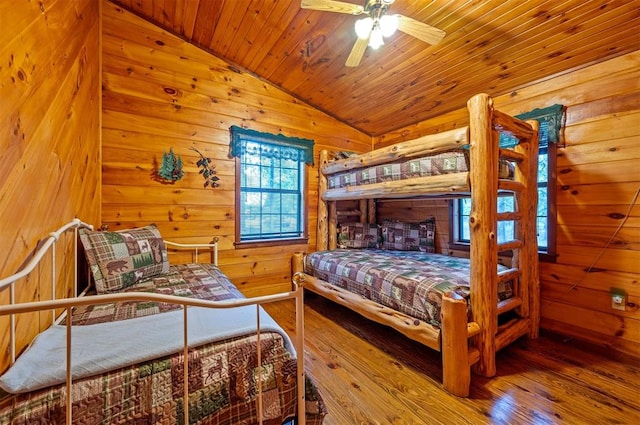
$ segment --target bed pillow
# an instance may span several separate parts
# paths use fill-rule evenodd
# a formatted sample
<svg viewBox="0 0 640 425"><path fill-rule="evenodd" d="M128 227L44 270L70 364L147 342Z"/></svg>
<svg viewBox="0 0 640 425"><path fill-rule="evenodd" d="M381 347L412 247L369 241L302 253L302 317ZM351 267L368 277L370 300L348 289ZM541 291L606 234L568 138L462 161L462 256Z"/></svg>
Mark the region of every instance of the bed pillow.
<svg viewBox="0 0 640 425"><path fill-rule="evenodd" d="M337 244L339 248L378 248L379 228L377 224L362 223L357 222L341 224L339 232Z"/></svg>
<svg viewBox="0 0 640 425"><path fill-rule="evenodd" d="M388 221L383 222L382 229L383 249L391 250L412 251L435 252L435 218L431 217L423 222L417 223L394 222Z"/></svg>
<svg viewBox="0 0 640 425"><path fill-rule="evenodd" d="M420 230L419 231L419 250L423 252L432 253L436 253L435 246L435 217L430 217L424 221L419 223Z"/></svg>
<svg viewBox="0 0 640 425"><path fill-rule="evenodd" d="M397 221L395 222L385 221L382 226L383 249L391 250L412 251L419 251L419 234L420 228L417 223L406 223Z"/></svg>
<svg viewBox="0 0 640 425"><path fill-rule="evenodd" d="M95 282L97 294L117 292L132 285L141 280L149 278L169 271L169 265L166 247L155 223L141 228L122 230L113 232L101 231L89 231L85 229L80 231L80 238L85 250L86 258Z"/></svg>

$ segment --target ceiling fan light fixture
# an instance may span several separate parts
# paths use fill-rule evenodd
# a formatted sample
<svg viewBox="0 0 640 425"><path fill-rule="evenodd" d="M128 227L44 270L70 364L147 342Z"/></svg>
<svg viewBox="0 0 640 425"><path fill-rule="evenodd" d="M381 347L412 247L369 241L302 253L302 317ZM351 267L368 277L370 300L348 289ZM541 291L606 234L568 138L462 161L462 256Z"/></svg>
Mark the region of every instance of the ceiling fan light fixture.
<svg viewBox="0 0 640 425"><path fill-rule="evenodd" d="M373 27L369 41L369 46L373 48L373 49L377 49L384 44L383 35L383 31L380 26L379 23L375 22Z"/></svg>
<svg viewBox="0 0 640 425"><path fill-rule="evenodd" d="M355 23L355 30L357 38L345 62L345 66L354 67L359 65L368 47L376 49L385 44L384 39L392 36L397 30L431 45L439 43L446 34L444 31L401 14L387 15L390 7L396 0L359 0L364 6L349 2L349 3L339 0L301 0L301 8L305 9L340 13L354 15L364 15L363 19L358 19Z"/></svg>
<svg viewBox="0 0 640 425"><path fill-rule="evenodd" d="M368 17L357 20L355 23L355 30L357 37L361 39L365 39L369 38L372 30L373 24L373 18Z"/></svg>
<svg viewBox="0 0 640 425"><path fill-rule="evenodd" d="M383 15L380 19L380 26L382 33L383 37L389 37L394 34L397 29L399 24L399 20L397 15Z"/></svg>

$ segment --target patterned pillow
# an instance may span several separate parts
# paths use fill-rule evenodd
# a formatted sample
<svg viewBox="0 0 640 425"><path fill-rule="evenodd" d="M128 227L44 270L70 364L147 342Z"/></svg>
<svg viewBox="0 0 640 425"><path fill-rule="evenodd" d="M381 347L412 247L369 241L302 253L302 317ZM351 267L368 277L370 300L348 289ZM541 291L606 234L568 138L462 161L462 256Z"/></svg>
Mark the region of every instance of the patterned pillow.
<svg viewBox="0 0 640 425"><path fill-rule="evenodd" d="M435 252L435 218L432 217L420 223L410 223L385 221L382 226L383 249L391 250L412 251Z"/></svg>
<svg viewBox="0 0 640 425"><path fill-rule="evenodd" d="M169 266L167 250L155 223L141 228L109 232L80 230L80 238L85 250L86 258L95 281L96 290L98 294L116 292L128 287L143 279L152 277L169 271Z"/></svg>
<svg viewBox="0 0 640 425"><path fill-rule="evenodd" d="M339 231L337 244L339 248L377 248L378 245L379 231L378 225L366 223L353 222L342 224Z"/></svg>
<svg viewBox="0 0 640 425"><path fill-rule="evenodd" d="M434 253L436 252L435 245L435 217L431 217L418 224L420 228L419 235L419 250L423 252Z"/></svg>

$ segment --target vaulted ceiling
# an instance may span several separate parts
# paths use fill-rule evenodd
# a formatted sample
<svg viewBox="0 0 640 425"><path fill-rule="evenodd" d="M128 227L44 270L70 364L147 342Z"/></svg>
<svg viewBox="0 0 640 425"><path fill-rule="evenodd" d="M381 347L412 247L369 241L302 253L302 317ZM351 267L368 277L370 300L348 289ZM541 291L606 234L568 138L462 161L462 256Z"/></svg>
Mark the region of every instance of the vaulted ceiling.
<svg viewBox="0 0 640 425"><path fill-rule="evenodd" d="M368 47L358 67L346 67L345 62L356 40L354 24L359 17L346 14L302 9L299 0L116 0L117 4L227 61L233 66L269 82L344 122L372 136L381 135L465 106L467 99L478 92L485 92L495 96L512 92L529 84L623 54L640 49L640 5L639 1L569 0L495 0L477 1L449 0L395 0L388 13L402 14L445 31L447 36L439 43L432 46L401 32L396 32L377 50ZM342 0L347 3L364 5L365 0Z"/></svg>

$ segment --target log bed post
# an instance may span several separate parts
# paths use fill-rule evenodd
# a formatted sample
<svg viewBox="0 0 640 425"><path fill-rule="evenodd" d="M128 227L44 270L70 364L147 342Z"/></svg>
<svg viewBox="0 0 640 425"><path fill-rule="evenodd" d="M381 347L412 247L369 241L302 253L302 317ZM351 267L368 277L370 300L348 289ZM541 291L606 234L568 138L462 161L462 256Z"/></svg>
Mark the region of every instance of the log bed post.
<svg viewBox="0 0 640 425"><path fill-rule="evenodd" d="M471 369L468 344L467 319L467 303L463 298L454 293L447 293L442 300L441 323L442 327L441 340L441 349L443 369L443 387L450 393L459 397L468 397L470 389Z"/></svg>
<svg viewBox="0 0 640 425"><path fill-rule="evenodd" d="M323 200L322 195L327 189L327 178L321 170L322 166L328 163L328 150L321 150L319 157L319 172L318 191L319 195L318 200L317 226L316 245L316 250L319 251L326 250L328 246L328 215L327 202Z"/></svg>
<svg viewBox="0 0 640 425"><path fill-rule="evenodd" d="M470 184L473 189L471 193L471 210L469 218L470 238L470 281L473 283L470 288L470 299L473 315L473 320L479 324L480 332L472 339L472 343L479 351L480 359L474 366L474 371L483 376L490 377L495 375L496 371L495 355L496 351L495 338L497 331L497 218L498 166L498 137L492 128L493 116L493 101L487 94L479 94L468 100L468 106L470 121L469 133L470 145Z"/></svg>
<svg viewBox="0 0 640 425"><path fill-rule="evenodd" d="M333 250L337 248L337 208L336 201L328 201L328 233L327 237L328 243L328 249Z"/></svg>
<svg viewBox="0 0 640 425"><path fill-rule="evenodd" d="M291 262L292 272L292 276L299 272L304 272L304 253L300 252L295 252L292 257Z"/></svg>
<svg viewBox="0 0 640 425"><path fill-rule="evenodd" d="M368 205L368 200L366 199L362 199L358 201L360 215L359 220L362 223L369 223L369 211L367 207Z"/></svg>
<svg viewBox="0 0 640 425"><path fill-rule="evenodd" d="M376 205L374 199L368 199L367 202L367 222L373 225L376 221Z"/></svg>
<svg viewBox="0 0 640 425"><path fill-rule="evenodd" d="M530 319L529 338L536 339L539 335L540 309L540 300L539 293L540 289L538 257L537 230L537 220L538 190L537 186L538 164L539 138L539 122L535 120L526 121L533 129L533 134L529 142L526 147L519 145L514 150L524 153L525 148L529 150L525 188L526 186L525 195L529 201L528 208L524 213L526 217L524 221L527 225L524 237L526 242L523 250L523 254L527 259L525 272L527 278L524 284L527 285L528 309L528 316Z"/></svg>

